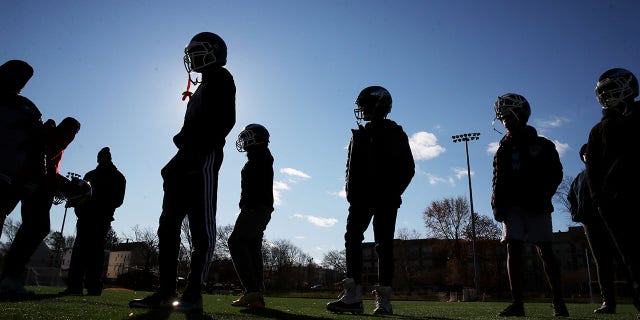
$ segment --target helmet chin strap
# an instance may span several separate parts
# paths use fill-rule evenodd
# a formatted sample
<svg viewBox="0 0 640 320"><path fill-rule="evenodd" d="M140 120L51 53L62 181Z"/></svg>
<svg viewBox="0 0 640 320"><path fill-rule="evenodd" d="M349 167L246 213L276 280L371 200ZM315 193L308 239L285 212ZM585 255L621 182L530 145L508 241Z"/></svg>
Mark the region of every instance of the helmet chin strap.
<svg viewBox="0 0 640 320"><path fill-rule="evenodd" d="M492 122L492 126L493 130L497 132L502 135L503 133L496 129L495 126L495 121L497 120L497 116L496 118L495 116Z"/></svg>
<svg viewBox="0 0 640 320"><path fill-rule="evenodd" d="M197 77L195 81L191 79L191 74L189 71L188 76L188 81L186 91L185 90L182 94L182 101L186 100L187 98L191 99L189 98L194 94L190 91L189 90L192 83L195 85L199 84L201 82Z"/></svg>

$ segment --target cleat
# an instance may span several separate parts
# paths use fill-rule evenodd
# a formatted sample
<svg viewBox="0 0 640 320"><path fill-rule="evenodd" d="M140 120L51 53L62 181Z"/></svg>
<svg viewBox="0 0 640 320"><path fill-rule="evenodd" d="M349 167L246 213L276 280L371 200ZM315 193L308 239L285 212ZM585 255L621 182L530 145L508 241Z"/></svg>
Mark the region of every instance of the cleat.
<svg viewBox="0 0 640 320"><path fill-rule="evenodd" d="M331 302L326 305L327 310L332 312L337 313L349 312L353 314L360 314L364 312L362 301L362 295L361 293L362 289L360 285L355 283L354 278L347 278L342 280L343 288L344 288L338 299L338 300Z"/></svg>
<svg viewBox="0 0 640 320"><path fill-rule="evenodd" d="M260 309L265 308L265 304L263 294L260 292L246 292L236 300L231 303L232 306L237 307L242 307L254 309Z"/></svg>
<svg viewBox="0 0 640 320"><path fill-rule="evenodd" d="M514 302L498 314L499 317L523 317L525 316L524 307L522 302Z"/></svg>
<svg viewBox="0 0 640 320"><path fill-rule="evenodd" d="M569 317L569 313L566 306L565 302L562 300L560 300L553 303L552 304L553 312L553 316L556 317Z"/></svg>
<svg viewBox="0 0 640 320"><path fill-rule="evenodd" d="M375 315L393 315L393 311L391 303L390 304L391 287L387 286L379 286L371 293L374 293L376 297L375 307L373 313Z"/></svg>
<svg viewBox="0 0 640 320"><path fill-rule="evenodd" d="M131 300L128 307L135 308L161 309L168 309L172 308L176 298L175 296L171 296L158 293L155 293L151 295L144 298Z"/></svg>
<svg viewBox="0 0 640 320"><path fill-rule="evenodd" d="M203 310L202 296L199 296L191 298L187 297L186 299L184 296L179 300L172 303L173 307L175 311L186 313L201 313Z"/></svg>
<svg viewBox="0 0 640 320"><path fill-rule="evenodd" d="M594 310L593 309L593 313L600 314L615 314L616 312L616 306L614 305L603 303L600 307Z"/></svg>

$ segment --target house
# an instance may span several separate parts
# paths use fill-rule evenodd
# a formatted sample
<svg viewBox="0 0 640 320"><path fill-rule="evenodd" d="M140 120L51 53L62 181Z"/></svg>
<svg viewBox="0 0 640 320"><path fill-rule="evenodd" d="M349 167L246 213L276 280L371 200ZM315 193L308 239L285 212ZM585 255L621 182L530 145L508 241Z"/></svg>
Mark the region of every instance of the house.
<svg viewBox="0 0 640 320"><path fill-rule="evenodd" d="M126 273L133 269L140 269L147 264L146 257L148 256L149 246L143 242L128 242L118 244L112 247L108 255L108 260L106 270L105 278L113 280L118 278L119 275Z"/></svg>

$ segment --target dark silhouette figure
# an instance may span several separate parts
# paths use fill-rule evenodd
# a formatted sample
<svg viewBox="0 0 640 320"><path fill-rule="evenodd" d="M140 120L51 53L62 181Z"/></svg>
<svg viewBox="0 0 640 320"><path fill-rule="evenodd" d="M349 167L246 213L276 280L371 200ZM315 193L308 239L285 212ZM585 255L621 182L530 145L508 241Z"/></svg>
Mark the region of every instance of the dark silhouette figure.
<svg viewBox="0 0 640 320"><path fill-rule="evenodd" d="M637 233L638 209L637 199L640 192L640 171L638 166L640 159L638 152L640 148L640 141L635 138L640 132L640 102L634 100L639 94L638 80L629 70L618 68L605 71L600 77L596 86L595 94L603 109L603 118L590 130L586 154L586 172L592 200L609 232L609 236L613 242L620 260L626 269L629 283L633 290L633 301L636 308L640 312L640 254L638 250L640 243Z"/></svg>
<svg viewBox="0 0 640 320"><path fill-rule="evenodd" d="M531 111L528 101L521 95L509 93L499 97L494 106L495 118L501 121L506 130L506 134L501 140L493 161L493 183L492 206L495 220L502 222L503 230L502 241L507 244L507 267L513 302L498 315L507 317L516 316L524 316L523 293L523 280L524 274L522 257L525 241L533 243L543 264L544 272L553 295L553 316L569 317L569 313L563 300L560 270L552 249L552 223L551 214L553 210L552 198L563 177L562 166L554 144L549 140L538 135L535 128L527 124Z"/></svg>
<svg viewBox="0 0 640 320"><path fill-rule="evenodd" d="M589 246L595 261L597 274L602 300L602 305L593 311L595 313L610 314L616 314L616 302L614 282L614 262L616 258L615 250L615 246L610 237L608 231L597 210L593 205L587 181L586 171L582 170L575 178L572 183L567 197L570 207L571 216L573 221L582 223ZM586 152L587 146L585 143L580 150L580 158L583 163L586 163Z"/></svg>
<svg viewBox="0 0 640 320"><path fill-rule="evenodd" d="M247 153L247 161L241 171L241 195L239 204L240 212L228 240L229 251L237 274L244 289L241 297L232 302L232 306L252 308L264 308L265 304L263 296L264 287L263 274L262 243L264 232L270 220L274 202L273 193L273 158L268 147L269 141L269 133L265 127L259 124L248 124L238 136L236 144L238 151Z"/></svg>
<svg viewBox="0 0 640 320"><path fill-rule="evenodd" d="M49 210L52 204L53 197L46 179L46 140L42 115L34 103L19 94L33 75L33 68L26 62L19 60L10 60L0 66L0 151L2 155L0 159L0 216L3 224L7 215L11 213L20 201L21 209L22 223L5 257L0 286L0 295L8 297L18 297L34 295L25 289L23 273L27 262L39 245L49 232L50 225Z"/></svg>
<svg viewBox="0 0 640 320"><path fill-rule="evenodd" d="M97 157L97 168L86 173L83 179L91 185L91 198L75 206L75 213L77 217L76 230L76 236L71 257L67 283L67 288L60 294L69 295L83 295L83 287L87 289L87 294L91 296L101 295L103 286L102 280L104 260L104 253L107 235L113 221L116 208L120 207L124 200L126 185L125 177L112 162L112 157L109 146L99 150Z"/></svg>
<svg viewBox="0 0 640 320"><path fill-rule="evenodd" d="M227 48L225 43L218 35L208 32L196 34L185 49L184 61L187 72L195 71L202 74L201 83L193 94L185 92L184 98L190 97L182 128L173 140L179 151L162 170L164 196L158 231L160 286L156 293L145 298L130 301L130 307L153 308L168 308L173 307L178 311L202 311L201 291L207 276L214 251L216 236L216 211L218 180L218 175L223 159L223 149L226 137L235 124L235 83L231 74L226 68ZM177 302L177 261L180 243L181 223L188 216L193 248L187 286Z"/></svg>
<svg viewBox="0 0 640 320"><path fill-rule="evenodd" d="M362 294L362 244L364 233L373 219L373 228L378 259L378 286L375 287L376 305L373 314L388 315L393 314L390 301L394 263L393 242L397 212L402 202L401 196L411 181L415 172L414 160L410 149L408 137L399 124L386 118L391 109L392 103L391 95L384 87L373 86L362 89L356 101L357 107L354 111L358 124L358 129L352 129L352 137L350 142L346 168L346 194L349 205L345 237L347 276L343 281L344 290L338 300L328 303L326 307L331 312L363 313ZM359 122L363 120L367 123L363 127Z"/></svg>

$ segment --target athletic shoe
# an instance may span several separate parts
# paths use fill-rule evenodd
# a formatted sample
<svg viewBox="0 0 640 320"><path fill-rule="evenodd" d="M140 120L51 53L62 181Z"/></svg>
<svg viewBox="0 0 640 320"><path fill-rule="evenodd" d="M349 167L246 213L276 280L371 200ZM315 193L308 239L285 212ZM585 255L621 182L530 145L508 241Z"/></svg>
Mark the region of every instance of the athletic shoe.
<svg viewBox="0 0 640 320"><path fill-rule="evenodd" d="M553 303L552 302L553 313L554 317L569 317L569 313L567 309L566 305L564 301L560 300Z"/></svg>
<svg viewBox="0 0 640 320"><path fill-rule="evenodd" d="M393 313L392 306L390 302L391 288L390 286L379 286L372 292L375 294L376 300L375 304L375 308L373 312L374 315L392 315Z"/></svg>
<svg viewBox="0 0 640 320"><path fill-rule="evenodd" d="M524 307L522 302L514 302L498 314L498 316L503 317L524 317L525 315Z"/></svg>
<svg viewBox="0 0 640 320"><path fill-rule="evenodd" d="M188 313L201 312L203 311L203 304L201 296L193 297L186 297L184 296L179 300L173 303L174 310L180 312Z"/></svg>
<svg viewBox="0 0 640 320"><path fill-rule="evenodd" d="M24 287L24 283L22 278L10 277L5 277L0 283L0 295L4 297L11 298L21 298L33 296L36 294L32 291L28 290Z"/></svg>
<svg viewBox="0 0 640 320"><path fill-rule="evenodd" d="M255 308L258 309L265 308L265 304L262 292L246 292L236 300L231 303L232 306L237 307Z"/></svg>
<svg viewBox="0 0 640 320"><path fill-rule="evenodd" d="M353 314L360 314L364 312L362 301L362 288L360 284L356 284L353 278L347 278L342 280L343 290L336 301L328 303L326 306L327 310L337 313L347 312L351 312Z"/></svg>
<svg viewBox="0 0 640 320"><path fill-rule="evenodd" d="M171 296L159 293L155 293L151 295L144 298L131 300L129 303L129 307L134 308L164 309L168 309L172 308L176 298L175 296Z"/></svg>
<svg viewBox="0 0 640 320"><path fill-rule="evenodd" d="M616 312L616 307L615 305L607 304L602 304L600 307L592 311L595 313L598 314L615 314Z"/></svg>

